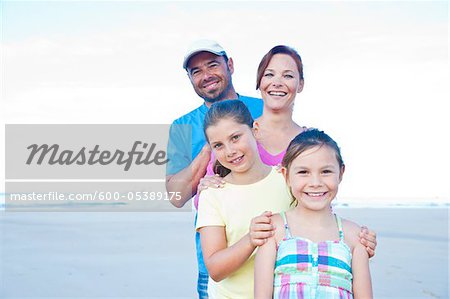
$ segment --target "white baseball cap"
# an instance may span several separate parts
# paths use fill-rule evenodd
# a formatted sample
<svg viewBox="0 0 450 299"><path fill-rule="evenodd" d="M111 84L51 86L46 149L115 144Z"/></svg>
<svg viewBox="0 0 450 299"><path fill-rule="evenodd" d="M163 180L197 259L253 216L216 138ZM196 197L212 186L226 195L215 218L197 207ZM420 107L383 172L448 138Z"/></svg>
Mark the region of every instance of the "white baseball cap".
<svg viewBox="0 0 450 299"><path fill-rule="evenodd" d="M206 39L201 39L203 40L198 40L192 43L189 47L184 58L183 64L183 68L186 69L189 61L193 56L200 52L209 52L218 56L227 56L227 55L224 49L215 41Z"/></svg>

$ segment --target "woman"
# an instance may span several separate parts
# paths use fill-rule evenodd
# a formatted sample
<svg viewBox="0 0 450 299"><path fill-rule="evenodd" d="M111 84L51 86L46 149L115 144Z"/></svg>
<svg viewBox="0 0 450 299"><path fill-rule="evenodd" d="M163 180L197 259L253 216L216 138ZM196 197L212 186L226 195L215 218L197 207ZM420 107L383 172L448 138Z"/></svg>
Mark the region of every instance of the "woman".
<svg viewBox="0 0 450 299"><path fill-rule="evenodd" d="M301 57L296 50L284 45L277 45L265 54L257 68L256 89L260 90L264 105L262 116L255 120L253 125L260 155L263 162L268 165L280 165L290 141L307 128L297 124L292 117L294 104L297 94L301 92L304 86L303 65ZM210 187L216 188L221 186L225 183L220 175L213 175L220 171L213 154L205 177L200 180L196 197L194 202L198 207L198 199L201 191ZM270 219L271 213L267 212L254 220L261 230L251 233L260 238L261 246L273 232ZM361 242L366 248L371 257L375 254L376 242L376 234L364 227L361 233Z"/></svg>
<svg viewBox="0 0 450 299"><path fill-rule="evenodd" d="M291 140L307 128L297 124L292 118L294 104L297 94L303 90L304 82L302 61L300 55L293 49L287 46L281 45L273 48L263 57L258 67L256 84L256 88L260 90L264 105L262 116L255 120L253 124L253 129L261 159L264 164L274 166L280 164L288 146ZM267 242L267 239L273 235L273 228L271 217L273 211L267 211L256 217L251 221L249 235L255 245L260 246ZM218 188L223 187L225 183L223 177L230 172L215 160L214 151L207 170L207 174L200 182L194 204L198 206L199 193L209 187ZM365 246L369 256L373 256L376 245L376 234L364 227L360 233L361 243Z"/></svg>

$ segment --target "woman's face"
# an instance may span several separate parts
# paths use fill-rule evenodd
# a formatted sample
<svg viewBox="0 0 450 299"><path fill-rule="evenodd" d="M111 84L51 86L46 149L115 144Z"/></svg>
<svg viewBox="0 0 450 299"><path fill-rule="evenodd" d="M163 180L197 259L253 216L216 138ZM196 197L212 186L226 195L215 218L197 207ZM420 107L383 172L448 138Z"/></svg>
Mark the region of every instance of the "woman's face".
<svg viewBox="0 0 450 299"><path fill-rule="evenodd" d="M260 87L261 95L264 101L265 108L272 110L279 111L288 109L291 110L293 106L296 94L301 92L303 88L303 81L300 77L297 66L293 58L286 54L275 54L270 61L261 78Z"/></svg>
<svg viewBox="0 0 450 299"><path fill-rule="evenodd" d="M258 155L257 147L255 138L254 138L252 129L247 125L238 123L230 118L224 118L214 125L210 126L206 129L206 134L211 148L219 162L225 167L229 169L233 172L247 172L254 164L256 155Z"/></svg>

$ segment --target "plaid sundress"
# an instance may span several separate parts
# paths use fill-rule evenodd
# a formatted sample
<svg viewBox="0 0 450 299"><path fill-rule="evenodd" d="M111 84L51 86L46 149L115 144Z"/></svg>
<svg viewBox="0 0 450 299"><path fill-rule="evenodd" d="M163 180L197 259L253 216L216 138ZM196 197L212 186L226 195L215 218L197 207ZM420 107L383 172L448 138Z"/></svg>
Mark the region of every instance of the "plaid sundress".
<svg viewBox="0 0 450 299"><path fill-rule="evenodd" d="M352 290L351 253L350 249L344 242L344 236L342 225L341 218L335 215L340 237L338 241L326 241L315 243L307 239L299 237L292 237L290 232L285 213L283 211L281 215L283 219L285 227L285 238L278 245L277 256L274 274L274 298L287 299L313 298L318 299L353 299Z"/></svg>

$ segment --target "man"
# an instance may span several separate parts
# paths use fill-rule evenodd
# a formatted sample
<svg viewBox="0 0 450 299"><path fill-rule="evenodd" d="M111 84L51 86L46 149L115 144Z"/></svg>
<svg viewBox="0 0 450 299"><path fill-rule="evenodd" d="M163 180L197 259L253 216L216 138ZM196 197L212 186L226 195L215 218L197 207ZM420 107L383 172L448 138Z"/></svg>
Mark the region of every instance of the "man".
<svg viewBox="0 0 450 299"><path fill-rule="evenodd" d="M246 104L255 120L262 114L263 106L262 100L254 98L242 96L236 93L233 86L231 77L234 71L233 61L219 44L210 40L199 40L191 45L184 58L183 66L195 91L204 101L201 106L175 120L171 126L168 150L169 161L167 165L166 178L166 188L168 192L178 192L179 196L174 196L170 203L180 208L196 194L200 179L204 177L211 153L203 132L203 121L206 113L213 103L224 100L240 100ZM197 256L199 268L199 274L197 287L199 298L208 298L207 292L208 274L202 255L199 234L196 233ZM376 234L364 227L361 232L363 244L371 248L369 254L373 257L376 244Z"/></svg>
<svg viewBox="0 0 450 299"><path fill-rule="evenodd" d="M233 59L227 56L226 52L217 42L209 40L200 40L193 43L189 48L184 58L183 66L195 91L203 100L203 104L196 109L182 116L174 121L171 127L168 149L169 162L167 166L166 187L168 192L178 192L180 196L172 198L171 203L175 206L180 208L196 194L200 179L205 175L207 166L210 159L210 151L203 132L203 121L206 113L213 103L225 100L239 100L245 103L254 118L258 118L262 114L263 104L262 100L254 98L242 96L236 93L232 81L232 75L234 71ZM202 257L199 234L196 233L197 258L199 267L198 290L199 298L207 298L208 273Z"/></svg>

